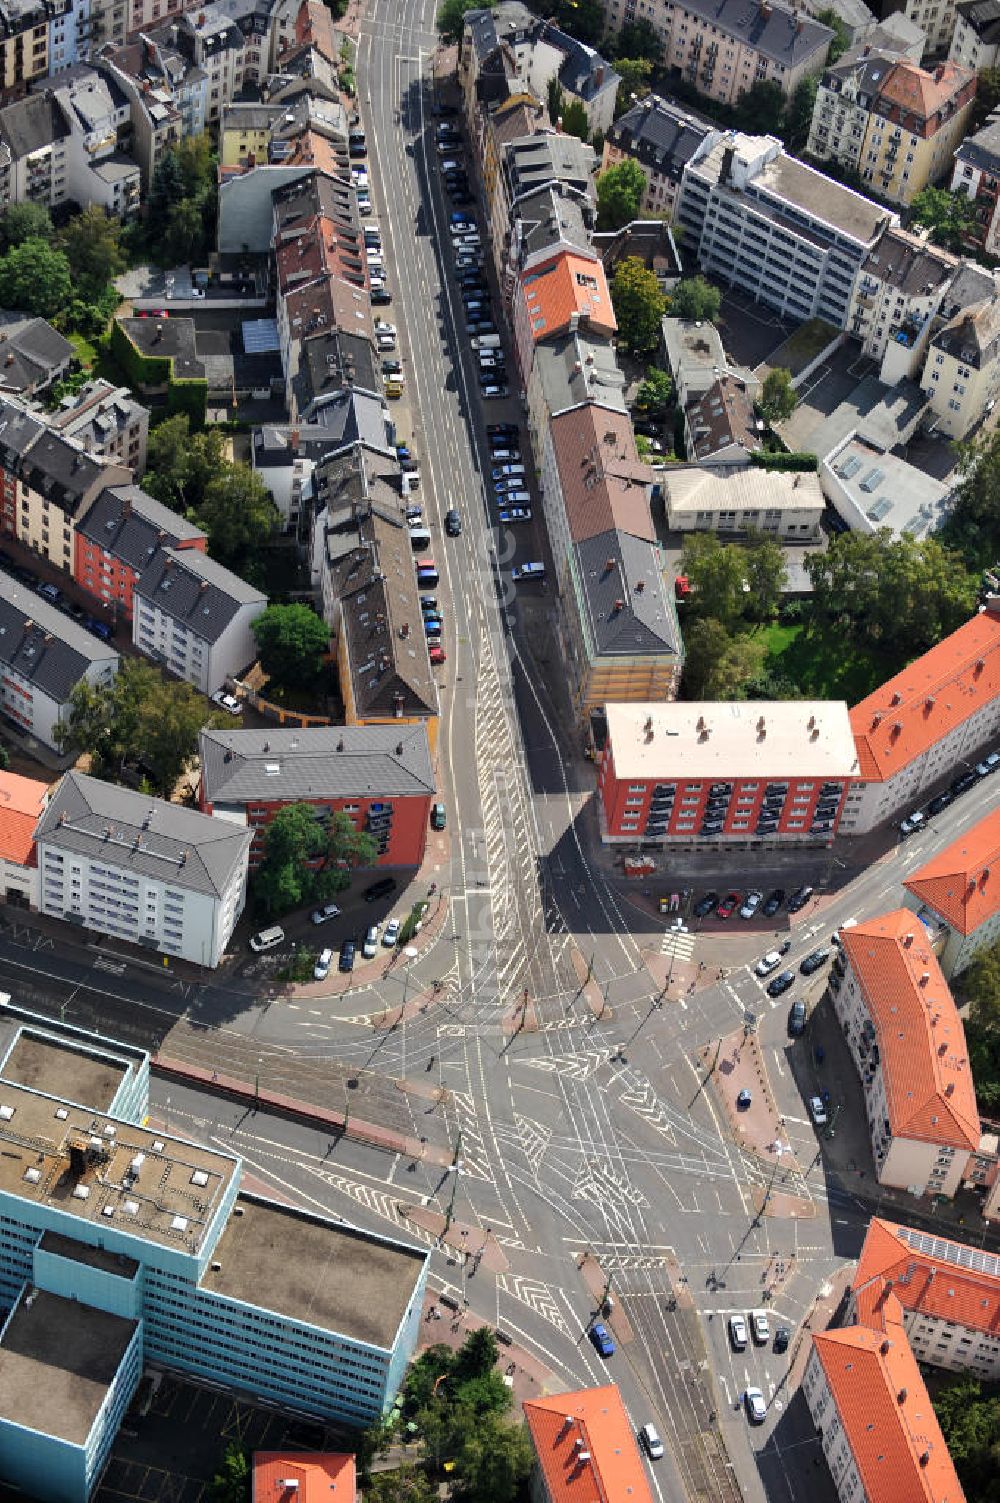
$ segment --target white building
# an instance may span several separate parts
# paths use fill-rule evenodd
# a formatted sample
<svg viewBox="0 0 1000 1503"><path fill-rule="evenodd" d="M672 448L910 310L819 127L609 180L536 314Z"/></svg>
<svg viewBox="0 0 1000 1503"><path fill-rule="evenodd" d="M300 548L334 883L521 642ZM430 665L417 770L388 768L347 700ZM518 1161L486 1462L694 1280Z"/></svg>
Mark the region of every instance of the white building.
<svg viewBox="0 0 1000 1503"><path fill-rule="evenodd" d="M207 967L218 966L244 905L251 831L227 821L70 771L56 788L36 830L41 912L91 930Z"/></svg>
<svg viewBox="0 0 1000 1503"><path fill-rule="evenodd" d="M958 258L931 244L923 237L894 227L885 233L863 262L855 285L849 312L848 331L861 341L865 355L880 364L879 380L892 387L905 377L919 379L935 318L947 301L948 292L959 265Z"/></svg>
<svg viewBox="0 0 1000 1503"><path fill-rule="evenodd" d="M829 982L834 1008L862 1083L876 1175L878 1183L914 1194L953 1197L965 1174L970 1155L977 1151L982 1135L963 1024L924 927L911 910L902 908L841 932L841 948Z"/></svg>
<svg viewBox="0 0 1000 1503"><path fill-rule="evenodd" d="M801 542L818 538L825 499L816 473L777 472L747 465L727 467L669 467L664 471L663 484L668 528L684 532L705 531L720 533L763 532L782 540Z"/></svg>
<svg viewBox="0 0 1000 1503"><path fill-rule="evenodd" d="M940 965L949 979L969 966L980 951L993 945L1000 939L1000 812L995 810L937 854L905 880L904 885L919 916L938 937Z"/></svg>
<svg viewBox="0 0 1000 1503"><path fill-rule="evenodd" d="M72 689L83 679L94 685L110 683L117 671L120 657L113 647L98 640L71 619L0 570L0 711L24 734L55 750L57 726L67 719Z"/></svg>
<svg viewBox="0 0 1000 1503"><path fill-rule="evenodd" d="M267 606L267 596L207 556L194 550L163 549L154 557L133 588L133 642L138 649L209 695L222 687L228 677L240 674L257 656L251 625Z"/></svg>

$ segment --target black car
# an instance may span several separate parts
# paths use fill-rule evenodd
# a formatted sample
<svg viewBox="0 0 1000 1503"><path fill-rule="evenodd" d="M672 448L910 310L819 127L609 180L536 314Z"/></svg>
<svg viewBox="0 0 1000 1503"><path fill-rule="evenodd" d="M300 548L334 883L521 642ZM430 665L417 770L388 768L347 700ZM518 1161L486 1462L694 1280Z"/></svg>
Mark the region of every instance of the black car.
<svg viewBox="0 0 1000 1503"><path fill-rule="evenodd" d="M365 889L363 895L366 902L374 902L396 891L397 883L393 877L385 877L374 882Z"/></svg>
<svg viewBox="0 0 1000 1503"><path fill-rule="evenodd" d="M797 912L807 904L812 896L814 889L810 886L803 886L796 890L788 901L787 906L789 913L793 913Z"/></svg>
<svg viewBox="0 0 1000 1503"><path fill-rule="evenodd" d="M352 938L343 942L339 953L338 968L341 972L351 972L354 967L356 955L356 943Z"/></svg>
<svg viewBox="0 0 1000 1503"><path fill-rule="evenodd" d="M827 947L812 952L805 957L800 966L800 973L806 976L811 975L822 967L830 957L830 951Z"/></svg>
<svg viewBox="0 0 1000 1503"><path fill-rule="evenodd" d="M713 911L719 902L719 897L718 893L714 891L710 891L703 896L694 906L692 911L695 917L701 918L705 917Z"/></svg>
<svg viewBox="0 0 1000 1503"><path fill-rule="evenodd" d="M762 914L766 917L773 917L779 910L785 898L785 889L778 888L773 890L768 896L762 908Z"/></svg>
<svg viewBox="0 0 1000 1503"><path fill-rule="evenodd" d="M460 535L462 530L461 517L457 509L452 508L446 513L445 520L445 530L447 535L451 537L456 537Z"/></svg>
<svg viewBox="0 0 1000 1503"><path fill-rule="evenodd" d="M392 297L390 293L383 289L373 289L370 294L370 302L372 306L386 306L392 304Z"/></svg>
<svg viewBox="0 0 1000 1503"><path fill-rule="evenodd" d="M506 422L508 423L490 423L486 425L486 432L490 435L505 435L516 436L519 432L519 424Z"/></svg>
<svg viewBox="0 0 1000 1503"><path fill-rule="evenodd" d="M784 1326L779 1326L775 1333L773 1345L773 1351L776 1353L783 1353L788 1349L791 1333L789 1328Z"/></svg>
<svg viewBox="0 0 1000 1503"><path fill-rule="evenodd" d="M950 791L956 796L961 795L974 785L978 779L975 771L968 771L955 779L950 786Z"/></svg>
<svg viewBox="0 0 1000 1503"><path fill-rule="evenodd" d="M945 809L954 800L955 794L949 789L938 795L929 802L928 806L928 813L933 816Z"/></svg>
<svg viewBox="0 0 1000 1503"><path fill-rule="evenodd" d="M774 997L780 996L794 984L795 977L793 971L785 970L777 975L768 985L766 989L769 996Z"/></svg>
<svg viewBox="0 0 1000 1503"><path fill-rule="evenodd" d="M787 1027L789 1035L793 1037L799 1037L804 1033L806 1024L806 1010L804 1001L798 1000L792 1004L789 1014Z"/></svg>

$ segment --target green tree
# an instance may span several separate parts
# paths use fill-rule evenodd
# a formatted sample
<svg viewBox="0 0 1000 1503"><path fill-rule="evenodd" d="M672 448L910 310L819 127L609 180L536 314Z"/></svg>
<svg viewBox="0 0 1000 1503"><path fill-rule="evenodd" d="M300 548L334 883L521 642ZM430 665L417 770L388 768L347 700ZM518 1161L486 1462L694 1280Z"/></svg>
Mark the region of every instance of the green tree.
<svg viewBox="0 0 1000 1503"><path fill-rule="evenodd" d="M699 616L714 619L728 631L734 628L743 618L748 587L746 561L743 551L739 546L723 544L715 533L694 533L684 539L680 571L688 576L692 592L692 604Z"/></svg>
<svg viewBox="0 0 1000 1503"><path fill-rule="evenodd" d="M787 106L785 121L785 137L788 144L792 149L800 149L805 146L810 131L818 86L816 76L809 76L801 80L793 92Z"/></svg>
<svg viewBox="0 0 1000 1503"><path fill-rule="evenodd" d="M815 19L835 32L827 58L827 66L833 65L851 45L851 34L849 29L841 18L831 6L816 13Z"/></svg>
<svg viewBox="0 0 1000 1503"><path fill-rule="evenodd" d="M555 74L548 80L546 94L546 103L550 124L556 125L562 114L564 102L564 95L557 75Z"/></svg>
<svg viewBox="0 0 1000 1503"><path fill-rule="evenodd" d="M693 622L685 633L685 659L683 681L686 697L695 700L732 700L744 697L747 687L760 676L766 655L766 647L763 641L747 635L733 635L718 621L711 618L699 618Z"/></svg>
<svg viewBox="0 0 1000 1503"><path fill-rule="evenodd" d="M162 257L168 264L180 264L199 259L204 244L205 234L204 210L196 199L185 198L170 207L162 239Z"/></svg>
<svg viewBox="0 0 1000 1503"><path fill-rule="evenodd" d="M190 420L186 414L177 414L156 425L150 432L147 469L143 485L155 498L173 509L193 517L202 506L208 487L212 481L228 474L231 464L227 457L225 436L219 429L210 427L193 435L190 430Z"/></svg>
<svg viewBox="0 0 1000 1503"><path fill-rule="evenodd" d="M970 998L969 1021L978 1030L1000 1036L1000 944L982 949L962 976L961 987L963 994Z"/></svg>
<svg viewBox="0 0 1000 1503"><path fill-rule="evenodd" d="M42 238L29 238L11 249L0 260L0 307L19 310L51 320L68 306L72 296L72 276L66 255Z"/></svg>
<svg viewBox="0 0 1000 1503"><path fill-rule="evenodd" d="M65 253L73 276L75 289L84 300L93 300L100 296L110 281L125 269L126 259L120 247L120 222L108 215L99 205L92 205L69 221L59 236L59 248Z"/></svg>
<svg viewBox="0 0 1000 1503"><path fill-rule="evenodd" d="M635 403L636 409L642 412L662 412L668 407L673 397L673 382L667 372L654 366L647 368L645 377L638 387Z"/></svg>
<svg viewBox="0 0 1000 1503"><path fill-rule="evenodd" d="M1000 107L1000 68L992 67L980 71L977 75L975 98L967 135L971 135L983 126L990 114Z"/></svg>
<svg viewBox="0 0 1000 1503"><path fill-rule="evenodd" d="M590 139L590 125L585 106L579 99L571 98L564 102L561 114L563 131L568 135L573 135L585 143Z"/></svg>
<svg viewBox="0 0 1000 1503"><path fill-rule="evenodd" d="M364 1488L365 1503L438 1503L438 1491L424 1467L405 1462L402 1466L372 1474Z"/></svg>
<svg viewBox="0 0 1000 1503"><path fill-rule="evenodd" d="M621 343L634 354L642 354L655 348L659 340L661 323L667 304L655 274L638 257L628 257L618 264L612 276L611 295Z"/></svg>
<svg viewBox="0 0 1000 1503"><path fill-rule="evenodd" d="M456 1454L452 1495L457 1503L514 1503L522 1494L533 1466L534 1452L523 1425L515 1425L495 1414L478 1415L475 1424L465 1430Z"/></svg>
<svg viewBox="0 0 1000 1503"><path fill-rule="evenodd" d="M941 188L928 187L913 197L910 210L911 222L923 225L929 230L932 242L957 252L962 252L965 241L975 224L975 207L973 201L961 190L951 191Z"/></svg>
<svg viewBox="0 0 1000 1503"><path fill-rule="evenodd" d="M959 476L952 513L942 531L943 538L961 551L964 558L973 566L984 567L995 562L1000 554L1000 433L995 429L985 433L978 439L960 446Z"/></svg>
<svg viewBox="0 0 1000 1503"><path fill-rule="evenodd" d="M148 206L148 222L150 237L158 239L165 234L172 209L182 201L185 195L185 185L184 176L175 150L169 149L159 156L151 181Z"/></svg>
<svg viewBox="0 0 1000 1503"><path fill-rule="evenodd" d="M221 1467L212 1480L207 1490L210 1503L250 1503L252 1477L249 1453L235 1441L229 1441L223 1455Z"/></svg>
<svg viewBox="0 0 1000 1503"><path fill-rule="evenodd" d="M306 685L315 682L330 644L329 626L310 606L303 604L272 604L253 622L252 627L262 665L269 676L285 686Z"/></svg>
<svg viewBox="0 0 1000 1503"><path fill-rule="evenodd" d="M668 316L697 321L718 322L721 309L721 291L699 274L679 281L669 296Z"/></svg>
<svg viewBox="0 0 1000 1503"><path fill-rule="evenodd" d="M460 1385L493 1373L499 1357L499 1346L494 1332L486 1325L470 1332L458 1352L452 1371L456 1383Z"/></svg>
<svg viewBox="0 0 1000 1503"><path fill-rule="evenodd" d="M616 119L626 112L638 101L646 97L650 92L650 82L652 70L652 62L646 57L624 57L617 60L614 65L620 79L614 112Z"/></svg>
<svg viewBox="0 0 1000 1503"><path fill-rule="evenodd" d="M623 59L637 59L646 60L654 65L660 62L662 55L662 45L658 34L651 22L644 18L623 23L618 32L610 52L615 59L615 69L620 72Z"/></svg>
<svg viewBox="0 0 1000 1503"><path fill-rule="evenodd" d="M258 474L244 463L229 463L206 484L195 517L196 523L207 533L212 557L233 568L243 565L272 534L279 520L278 512L270 493Z"/></svg>
<svg viewBox="0 0 1000 1503"><path fill-rule="evenodd" d="M790 370L783 367L775 367L769 371L764 380L758 402L759 409L768 423L772 424L790 417L798 402L798 398L793 386Z"/></svg>
<svg viewBox="0 0 1000 1503"><path fill-rule="evenodd" d="M0 743L0 770L8 770L10 766L10 756L8 748Z"/></svg>
<svg viewBox="0 0 1000 1503"><path fill-rule="evenodd" d="M356 828L349 815L342 811L335 811L328 825L324 862L337 867L351 869L376 865L378 857L378 844L373 836Z"/></svg>
<svg viewBox="0 0 1000 1503"><path fill-rule="evenodd" d="M784 128L786 97L779 84L771 80L759 80L741 95L736 107L736 122L737 128L750 134L782 135Z"/></svg>
<svg viewBox="0 0 1000 1503"><path fill-rule="evenodd" d="M183 137L173 149L176 154L177 163L183 185L183 197L199 199L213 193L215 185L217 161L210 136L204 132L198 135Z"/></svg>
<svg viewBox="0 0 1000 1503"><path fill-rule="evenodd" d="M646 184L645 174L638 162L630 158L626 158L619 163L607 169L598 176L596 188L599 229L612 231L621 228L637 218Z"/></svg>
<svg viewBox="0 0 1000 1503"><path fill-rule="evenodd" d="M49 240L54 232L51 217L46 208L29 200L9 204L0 216L0 249L6 251L28 239Z"/></svg>
<svg viewBox="0 0 1000 1503"><path fill-rule="evenodd" d="M345 871L334 868L319 868L327 859L328 835L326 826L313 805L298 803L281 808L266 829L263 859L254 878L254 893L257 900L269 913L277 915L311 901L322 901L348 885L349 877Z"/></svg>
<svg viewBox="0 0 1000 1503"><path fill-rule="evenodd" d="M446 45L459 42L462 35L465 14L470 10L489 9L494 8L495 0L444 0L437 12L436 23L439 34Z"/></svg>
<svg viewBox="0 0 1000 1503"><path fill-rule="evenodd" d="M936 1390L933 1402L936 1414L965 1495L977 1503L1000 1503L1000 1402L995 1389L985 1391L978 1379L963 1375L949 1378Z"/></svg>
<svg viewBox="0 0 1000 1503"><path fill-rule="evenodd" d="M772 537L759 533L749 535L746 547L741 550L748 590L743 597L744 605L743 620L761 624L772 621L777 616L788 577L783 547Z"/></svg>

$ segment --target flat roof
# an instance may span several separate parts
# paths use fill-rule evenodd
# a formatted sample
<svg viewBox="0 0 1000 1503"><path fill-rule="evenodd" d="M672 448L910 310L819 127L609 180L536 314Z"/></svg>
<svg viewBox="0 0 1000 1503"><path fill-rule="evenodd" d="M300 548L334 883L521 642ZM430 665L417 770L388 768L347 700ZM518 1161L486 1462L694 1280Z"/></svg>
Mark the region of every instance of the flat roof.
<svg viewBox="0 0 1000 1503"><path fill-rule="evenodd" d="M130 1280L134 1279L140 1268L138 1261L123 1254L115 1253L103 1248L84 1243L49 1229L44 1232L39 1245L43 1251L99 1270L108 1274Z"/></svg>
<svg viewBox="0 0 1000 1503"><path fill-rule="evenodd" d="M758 466L724 466L726 467L671 466L665 470L663 481L670 516L708 510L743 512L748 510L789 512L825 509L825 500L817 474L768 471Z"/></svg>
<svg viewBox="0 0 1000 1503"><path fill-rule="evenodd" d="M24 1292L6 1326L0 1345L0 1415L9 1422L81 1446L85 1443L137 1327L137 1323L74 1300L36 1289Z"/></svg>
<svg viewBox="0 0 1000 1503"><path fill-rule="evenodd" d="M0 1077L15 1084L99 1111L109 1109L126 1074L126 1066L109 1055L23 1030L0 1066Z"/></svg>
<svg viewBox="0 0 1000 1503"><path fill-rule="evenodd" d="M236 1158L105 1115L0 1079L0 1192L53 1209L99 1228L153 1242L192 1256L197 1255L239 1165Z"/></svg>
<svg viewBox="0 0 1000 1503"><path fill-rule="evenodd" d="M905 533L920 538L930 535L939 529L951 513L954 503L954 487L923 472L899 456L854 436L831 459L823 461L822 469L831 493L831 503L839 512L837 488L842 488L849 502L876 528L886 527L898 536ZM856 528L857 518L846 517L848 523Z"/></svg>
<svg viewBox="0 0 1000 1503"><path fill-rule="evenodd" d="M200 1282L201 1289L277 1312L289 1318L386 1350L391 1347L428 1255L423 1249L378 1238L372 1234L250 1196L240 1195Z"/></svg>
<svg viewBox="0 0 1000 1503"><path fill-rule="evenodd" d="M605 709L616 777L641 779L822 777L841 778L858 774L858 761L848 710L844 701L751 701L743 702L608 703Z"/></svg>

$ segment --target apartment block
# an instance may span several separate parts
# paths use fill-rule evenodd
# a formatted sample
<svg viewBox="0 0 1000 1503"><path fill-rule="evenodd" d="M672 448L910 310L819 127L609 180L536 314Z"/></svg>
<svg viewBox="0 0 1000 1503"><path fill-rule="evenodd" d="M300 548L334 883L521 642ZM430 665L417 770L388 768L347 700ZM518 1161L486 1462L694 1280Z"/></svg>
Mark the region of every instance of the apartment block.
<svg viewBox="0 0 1000 1503"><path fill-rule="evenodd" d="M65 396L49 419L53 428L82 444L87 451L128 468L136 480L141 479L146 467L149 419L149 408L134 399L128 386L116 387L102 377L94 377L75 392Z"/></svg>
<svg viewBox="0 0 1000 1503"><path fill-rule="evenodd" d="M515 239L515 226L521 215L522 204L526 205L534 224L537 191L550 185L559 185L572 194L595 202L593 176L598 162L593 149L572 136L552 132L536 134L509 142L503 147L493 200L489 239L498 278L507 301L513 289L508 270L512 265L511 249Z"/></svg>
<svg viewBox="0 0 1000 1503"><path fill-rule="evenodd" d="M974 204L973 222L968 231L970 249L980 251L992 259L1000 258L1000 112L990 115L981 129L967 137L958 147L955 153L950 185L951 191L962 191Z"/></svg>
<svg viewBox="0 0 1000 1503"><path fill-rule="evenodd" d="M751 702L741 703L608 703L605 708L607 731L605 746L598 760L598 791L602 839L606 843L643 841L692 846L709 843L754 845L779 843L829 844L836 834L846 792L857 772L857 759L846 705L839 702Z"/></svg>
<svg viewBox="0 0 1000 1503"><path fill-rule="evenodd" d="M309 803L323 820L342 812L376 841L378 866L418 867L423 858L436 787L426 724L308 727L298 730L203 729L200 739L200 808L251 830L250 868L256 868L263 856L267 827L280 809L296 803Z"/></svg>
<svg viewBox="0 0 1000 1503"><path fill-rule="evenodd" d="M896 216L786 154L775 137L748 137L737 132L710 132L685 170L677 216L689 248L703 270L798 321L820 316L839 328L846 328L856 273L885 230L896 222Z"/></svg>
<svg viewBox="0 0 1000 1503"><path fill-rule="evenodd" d="M749 5L736 0L650 0L640 8L636 0L606 0L605 9L610 30L617 31L621 25L640 18L651 22L663 46L662 66L678 73L686 82L717 102L733 104L758 81L774 82L789 96L803 79L819 72L825 62L834 33L806 13L772 0L753 0Z"/></svg>
<svg viewBox="0 0 1000 1503"><path fill-rule="evenodd" d="M842 825L844 834L865 832L904 814L919 803L924 792L963 762L973 760L1000 735L1000 609L989 605L850 710L851 722L858 749L858 779L849 792Z"/></svg>
<svg viewBox="0 0 1000 1503"><path fill-rule="evenodd" d="M4 902L16 908L38 908L39 881L34 832L49 798L49 786L43 782L7 771L0 771L0 893Z"/></svg>
<svg viewBox="0 0 1000 1503"><path fill-rule="evenodd" d="M618 330L604 268L599 258L588 249L562 249L550 259L523 273L515 284L512 302L514 351L523 382L526 386L537 345L577 330L610 340Z"/></svg>
<svg viewBox="0 0 1000 1503"><path fill-rule="evenodd" d="M957 12L957 0L871 0L869 8L879 21L879 32L891 27L898 33L901 20L904 28L917 29L925 38L924 51L927 56L943 56L947 54L955 28Z"/></svg>
<svg viewBox="0 0 1000 1503"><path fill-rule="evenodd" d="M646 184L639 210L642 216L674 219L685 167L713 127L710 122L698 119L682 105L655 95L649 95L635 104L615 121L605 136L601 167L602 171L627 159L637 162L643 171Z"/></svg>
<svg viewBox="0 0 1000 1503"><path fill-rule="evenodd" d="M905 879L903 884L918 915L934 937L942 971L950 979L968 967L982 949L993 946L1000 937L1000 812L992 812Z"/></svg>
<svg viewBox="0 0 1000 1503"><path fill-rule="evenodd" d="M89 453L83 444L46 427L24 454L14 472L11 492L5 486L0 507L0 530L5 531L65 573L73 572L75 526L105 486L129 483L132 474L125 466L109 463Z"/></svg>
<svg viewBox="0 0 1000 1503"><path fill-rule="evenodd" d="M134 485L110 486L100 493L75 530L74 581L110 614L111 620L133 618L133 592L139 579L162 549L206 551L206 534Z"/></svg>
<svg viewBox="0 0 1000 1503"><path fill-rule="evenodd" d="M960 0L955 7L955 23L949 51L949 60L976 73L995 67L1000 56L1000 0Z"/></svg>
<svg viewBox="0 0 1000 1503"><path fill-rule="evenodd" d="M921 383L922 390L929 399L936 430L953 439L962 440L992 408L1000 394L1000 299L993 295L978 305L965 309L931 337Z"/></svg>
<svg viewBox="0 0 1000 1503"><path fill-rule="evenodd" d="M567 1476L572 1486L598 1498L630 1498L635 1503L652 1503L653 1496L632 1424L616 1384L607 1384L524 1401L524 1417L536 1458L531 1491L533 1503L559 1503L567 1496Z"/></svg>
<svg viewBox="0 0 1000 1503"><path fill-rule="evenodd" d="M754 406L755 383L728 371L714 379L708 387L688 400L684 407L684 430L687 455L701 465L715 467L745 467L751 453L761 448L764 429L763 420L757 418Z"/></svg>
<svg viewBox="0 0 1000 1503"><path fill-rule="evenodd" d="M945 305L959 262L956 256L930 244L926 238L895 227L887 231L864 260L854 287L848 318L848 331L861 341L865 355L880 364L879 379L890 387L905 379L920 379L935 319Z"/></svg>
<svg viewBox="0 0 1000 1503"><path fill-rule="evenodd" d="M515 214L508 227L508 239L504 262L498 274L504 306L511 307L520 281L564 253L601 260L592 243L596 224L596 213L593 198L578 188L557 179L545 183L520 197Z"/></svg>
<svg viewBox="0 0 1000 1503"><path fill-rule="evenodd" d="M218 690L255 660L256 650L251 623L267 608L267 596L197 549L160 547L133 585L133 642L138 649L208 695Z"/></svg>
<svg viewBox="0 0 1000 1503"><path fill-rule="evenodd" d="M556 415L589 402L622 413L626 412L625 393L627 381L617 362L615 347L610 339L596 337L577 328L556 339L542 342L536 346L526 385L527 420L529 437L537 470L542 470L546 438L551 421Z"/></svg>

